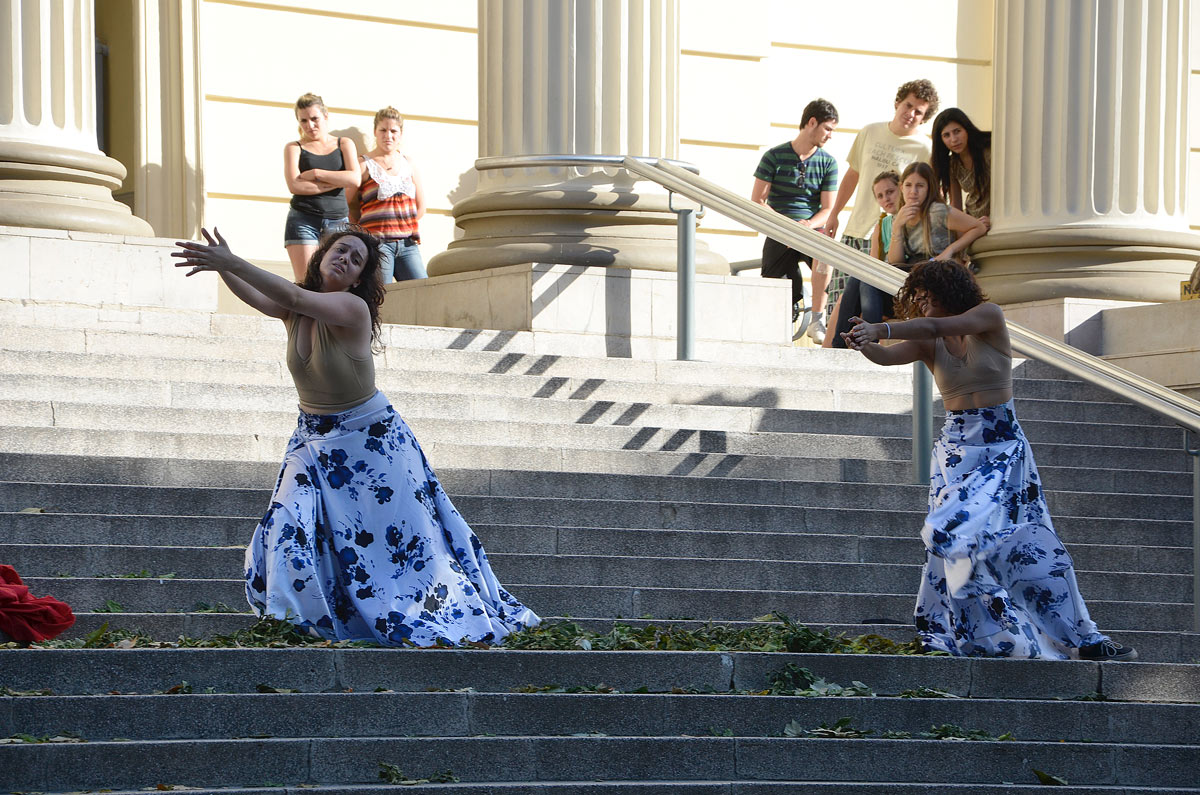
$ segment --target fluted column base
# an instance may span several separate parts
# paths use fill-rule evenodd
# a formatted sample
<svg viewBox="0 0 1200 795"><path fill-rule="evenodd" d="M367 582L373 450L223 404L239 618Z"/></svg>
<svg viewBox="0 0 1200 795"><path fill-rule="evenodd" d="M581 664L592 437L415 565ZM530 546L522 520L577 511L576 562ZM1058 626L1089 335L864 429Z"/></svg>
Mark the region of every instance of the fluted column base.
<svg viewBox="0 0 1200 795"><path fill-rule="evenodd" d="M1040 230L990 233L972 246L972 257L979 265L979 282L991 301L1008 304L1058 298L1087 298L1145 302L1179 301L1179 283L1188 278L1200 256L1200 235L1183 232L1105 226L1101 227L1070 227Z"/></svg>
<svg viewBox="0 0 1200 795"><path fill-rule="evenodd" d="M676 215L669 209L667 195L569 187L539 187L479 192L456 204L453 215L466 236L451 243L445 251L434 256L427 265L431 276L468 272L532 262L674 272L677 264ZM699 241L696 246L696 272L724 276L730 273L728 261Z"/></svg>
<svg viewBox="0 0 1200 795"><path fill-rule="evenodd" d="M126 170L118 161L103 155L46 145L13 141L0 141L0 226L55 229L129 235L152 236L154 232L148 223L132 214L130 209L113 198L112 191L121 186Z"/></svg>

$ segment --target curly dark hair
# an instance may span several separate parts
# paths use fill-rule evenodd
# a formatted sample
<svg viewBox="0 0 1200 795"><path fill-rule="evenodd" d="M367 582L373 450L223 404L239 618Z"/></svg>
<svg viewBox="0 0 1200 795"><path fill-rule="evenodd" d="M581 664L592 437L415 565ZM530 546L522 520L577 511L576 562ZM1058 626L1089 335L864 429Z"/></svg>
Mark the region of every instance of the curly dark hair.
<svg viewBox="0 0 1200 795"><path fill-rule="evenodd" d="M990 170L987 163L986 152L991 146L992 132L980 130L961 109L952 107L943 111L934 120L932 131L932 150L930 162L936 174L942 195L950 197L951 163L952 154L942 139L942 132L950 123L957 123L967 132L967 146L972 159L976 190L981 195L987 195L990 191Z"/></svg>
<svg viewBox="0 0 1200 795"><path fill-rule="evenodd" d="M348 291L363 299L367 305L370 313L372 333L372 350L378 350L380 346L381 323L379 309L385 297L380 270L379 240L356 225L349 225L347 228L327 234L321 241L317 249L309 260L304 280L299 283L300 287L319 292L323 284L323 278L320 272L320 263L327 252L338 240L347 235L356 237L363 242L367 250L367 257L358 283Z"/></svg>
<svg viewBox="0 0 1200 795"><path fill-rule="evenodd" d="M929 106L924 117L924 121L938 112L939 98L936 89L931 81L927 79L920 79L907 82L901 85L897 91L895 102L900 103L911 93L919 100L928 102Z"/></svg>
<svg viewBox="0 0 1200 795"><path fill-rule="evenodd" d="M930 295L950 314L959 314L988 300L982 291L970 270L966 266L954 261L930 260L915 264L896 296L895 307L899 316L904 319L911 319L923 316L915 298L918 292L924 292Z"/></svg>

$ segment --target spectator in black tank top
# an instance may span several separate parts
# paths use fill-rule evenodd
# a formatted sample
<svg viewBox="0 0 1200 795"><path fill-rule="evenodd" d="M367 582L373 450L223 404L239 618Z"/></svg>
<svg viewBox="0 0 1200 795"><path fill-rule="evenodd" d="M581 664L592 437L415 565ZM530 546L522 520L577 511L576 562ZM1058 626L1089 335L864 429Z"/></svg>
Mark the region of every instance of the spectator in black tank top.
<svg viewBox="0 0 1200 795"><path fill-rule="evenodd" d="M285 246L297 283L304 279L308 264L324 233L345 227L348 222L348 209L344 191L357 186L359 178L356 147L349 138L334 138L327 131L328 112L321 97L310 93L299 97L295 107L295 115L299 123L300 139L285 145L285 179L292 198L285 228Z"/></svg>

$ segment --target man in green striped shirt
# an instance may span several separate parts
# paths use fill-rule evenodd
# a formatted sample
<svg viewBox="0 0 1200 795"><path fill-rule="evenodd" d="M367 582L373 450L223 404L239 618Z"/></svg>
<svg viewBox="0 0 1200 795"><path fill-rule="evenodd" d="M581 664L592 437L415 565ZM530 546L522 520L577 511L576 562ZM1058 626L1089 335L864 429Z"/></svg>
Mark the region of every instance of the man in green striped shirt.
<svg viewBox="0 0 1200 795"><path fill-rule="evenodd" d="M756 170L751 200L763 204L807 227L820 230L831 212L838 185L838 169L836 159L820 148L829 140L837 126L838 116L836 108L826 100L816 98L805 107L798 133L793 140L766 150ZM812 266L812 258L768 237L763 246L761 275L768 278L788 278L792 280L793 320L798 316L803 287L799 264L801 260ZM813 273L813 322L808 333L819 343L824 330L817 322L824 309L826 275Z"/></svg>

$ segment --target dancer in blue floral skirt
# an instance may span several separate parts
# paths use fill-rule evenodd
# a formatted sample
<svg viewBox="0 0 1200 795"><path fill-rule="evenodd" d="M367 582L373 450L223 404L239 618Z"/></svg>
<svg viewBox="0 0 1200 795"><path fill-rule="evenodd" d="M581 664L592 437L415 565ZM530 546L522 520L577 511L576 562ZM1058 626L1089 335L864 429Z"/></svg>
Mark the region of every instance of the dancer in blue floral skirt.
<svg viewBox="0 0 1200 795"><path fill-rule="evenodd" d="M467 642L496 643L515 630L540 623L537 616L499 586L480 542L447 497L409 428L374 385L373 346L379 340L379 307L383 299L377 240L360 230L339 231L323 242L310 261L304 282L297 286L234 255L219 234L202 230L207 243L183 242L174 254L190 272L216 271L237 297L264 314L283 320L288 333L287 362L300 397L300 414L266 513L254 533L246 554L245 576L248 600L257 614L286 620L329 640L371 640L386 645L428 645Z"/></svg>
<svg viewBox="0 0 1200 795"><path fill-rule="evenodd" d="M1054 659L1133 660L1137 651L1115 642L1097 630L1079 593L1072 561L1053 529L1034 459L1013 409L1010 338L1001 308L984 298L970 270L954 262L931 260L915 266L896 298L904 321L870 324L855 317L853 329L842 338L877 364L896 365L921 361L932 371L944 401L947 418L933 452L928 515L921 533L926 553L914 620L924 647L957 655ZM877 343L890 338L904 341L886 346Z"/></svg>

